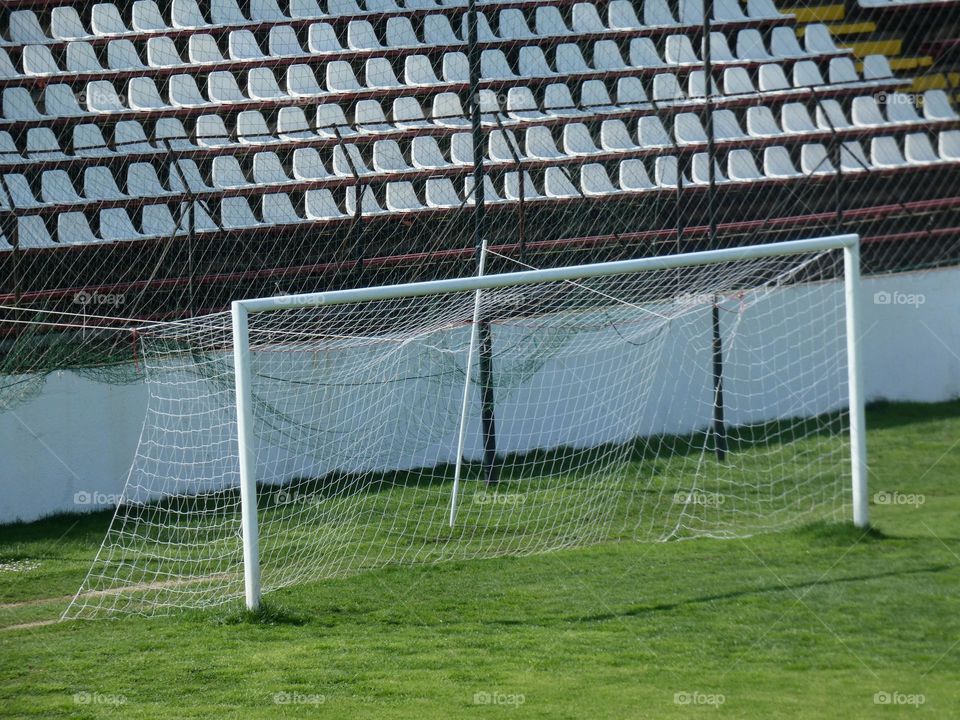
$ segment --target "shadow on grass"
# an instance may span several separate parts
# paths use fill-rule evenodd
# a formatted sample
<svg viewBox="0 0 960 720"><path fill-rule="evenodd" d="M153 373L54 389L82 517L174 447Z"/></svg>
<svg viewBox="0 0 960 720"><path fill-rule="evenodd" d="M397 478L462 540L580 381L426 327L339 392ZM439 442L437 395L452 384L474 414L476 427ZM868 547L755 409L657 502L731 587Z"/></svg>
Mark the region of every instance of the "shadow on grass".
<svg viewBox="0 0 960 720"><path fill-rule="evenodd" d="M307 624L307 619L300 615L271 600L264 600L256 610L250 610L239 604L229 606L210 613L209 619L212 624L222 626L240 625L291 626L299 627Z"/></svg>

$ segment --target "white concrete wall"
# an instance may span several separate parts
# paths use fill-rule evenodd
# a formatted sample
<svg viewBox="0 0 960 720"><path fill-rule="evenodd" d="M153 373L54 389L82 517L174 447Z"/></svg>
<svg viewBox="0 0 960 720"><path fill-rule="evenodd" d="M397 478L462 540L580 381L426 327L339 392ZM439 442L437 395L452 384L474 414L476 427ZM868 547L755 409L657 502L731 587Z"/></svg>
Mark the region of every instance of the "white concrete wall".
<svg viewBox="0 0 960 720"><path fill-rule="evenodd" d="M35 519L55 512L85 510L111 504L122 490L137 447L149 397L145 386L110 386L65 372L51 375L39 395L0 415L0 522ZM960 269L950 269L870 278L864 281L862 301L862 341L866 393L869 400L883 399L934 402L960 397ZM695 404L667 403L670 412L658 411L657 430L681 431L703 423L688 412ZM789 409L804 396L802 384L770 391L772 405ZM672 338L664 345L663 358L676 359L689 338ZM677 378L684 370L662 376L662 369L655 382L681 392ZM522 391L536 393L557 385L541 377ZM695 394L709 396L709 388L697 372ZM552 431L545 424L531 434L547 439ZM763 362L775 362L784 349L772 349ZM736 396L736 377L727 379L732 398ZM603 404L615 409L618 399L610 396ZM731 361L730 366L751 361L746 357ZM595 404L584 412L597 412L601 405ZM810 406L813 413L827 408Z"/></svg>

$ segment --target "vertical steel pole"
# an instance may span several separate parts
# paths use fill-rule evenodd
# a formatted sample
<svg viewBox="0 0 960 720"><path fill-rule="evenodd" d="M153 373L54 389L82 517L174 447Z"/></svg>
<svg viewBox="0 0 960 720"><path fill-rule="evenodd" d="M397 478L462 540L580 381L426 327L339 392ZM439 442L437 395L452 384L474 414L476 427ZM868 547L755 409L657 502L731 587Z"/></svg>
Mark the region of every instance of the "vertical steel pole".
<svg viewBox="0 0 960 720"><path fill-rule="evenodd" d="M850 428L853 519L855 527L866 527L869 522L868 495L868 476L865 433L866 427L859 340L859 309L860 275L859 242L857 241L844 247L844 273L847 355L849 418Z"/></svg>

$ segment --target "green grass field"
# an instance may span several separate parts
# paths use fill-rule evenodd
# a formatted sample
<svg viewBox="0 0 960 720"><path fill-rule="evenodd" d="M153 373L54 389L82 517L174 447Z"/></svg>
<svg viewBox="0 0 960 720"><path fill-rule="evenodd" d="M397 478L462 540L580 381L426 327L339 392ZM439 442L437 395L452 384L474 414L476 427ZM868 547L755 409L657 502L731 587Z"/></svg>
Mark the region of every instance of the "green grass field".
<svg viewBox="0 0 960 720"><path fill-rule="evenodd" d="M105 512L0 528L0 717L232 718L317 717L421 718L498 717L584 718L737 717L960 717L960 402L933 405L881 405L869 410L870 493L885 493L871 507L873 530L822 523L741 540L697 540L661 543L611 543L531 557L451 562L433 566L376 569L352 577L302 585L272 593L261 615L249 617L235 606L162 618L41 624L57 617L82 579L110 521Z"/></svg>

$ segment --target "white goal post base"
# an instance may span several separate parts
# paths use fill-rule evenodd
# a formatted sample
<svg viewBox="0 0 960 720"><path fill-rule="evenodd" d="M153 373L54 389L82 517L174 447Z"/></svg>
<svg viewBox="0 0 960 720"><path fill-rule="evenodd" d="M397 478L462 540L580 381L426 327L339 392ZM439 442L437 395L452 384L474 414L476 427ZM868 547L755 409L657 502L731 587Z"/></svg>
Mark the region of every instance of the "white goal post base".
<svg viewBox="0 0 960 720"><path fill-rule="evenodd" d="M236 301L232 303L232 316L242 517L245 597L248 609L257 609L261 598L257 516L257 486L253 402L251 384L248 315L259 313L469 292L555 282L575 282L598 277L622 275L821 252L842 249L844 257L844 299L847 341L846 345L853 518L856 527L865 527L869 520L868 512L864 406L858 338L859 326L858 291L860 286L859 239L855 234L612 262L455 279Z"/></svg>

